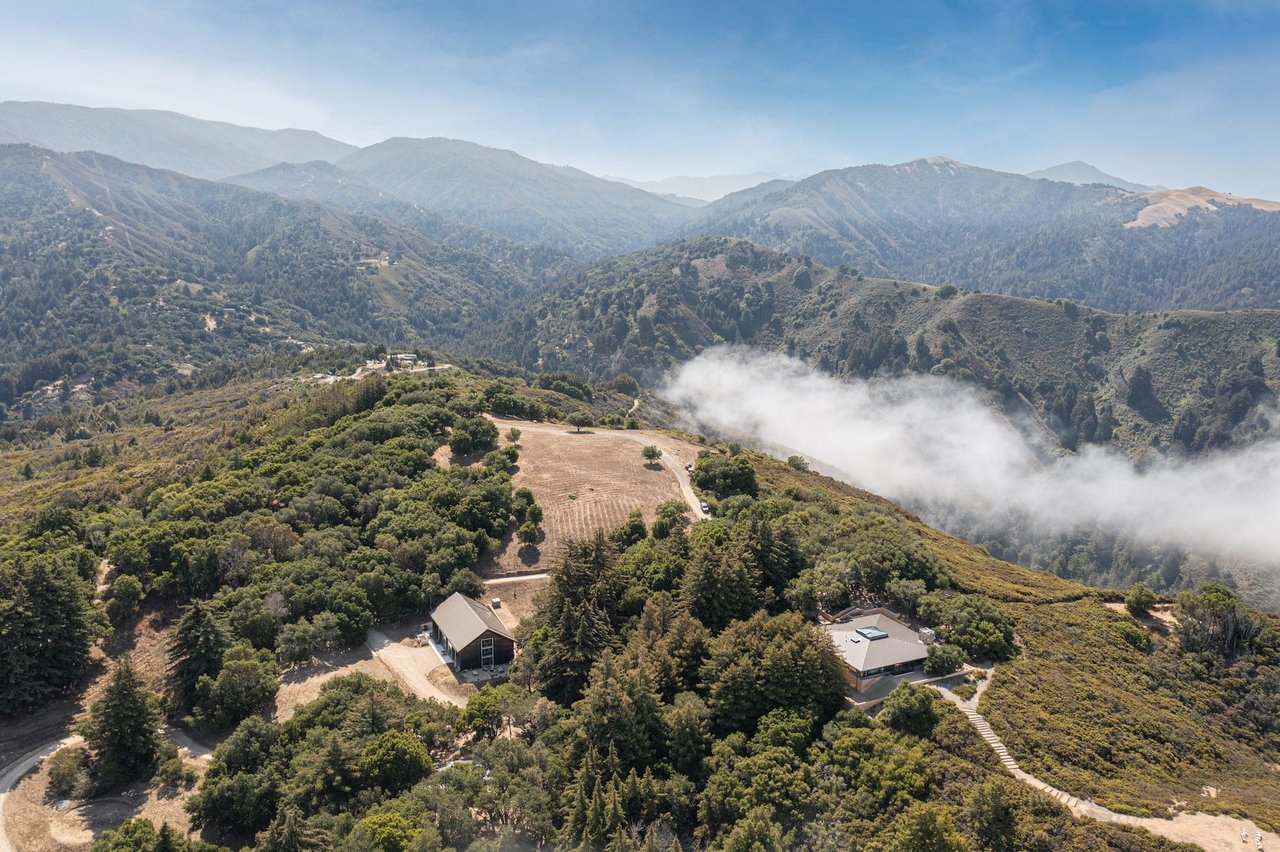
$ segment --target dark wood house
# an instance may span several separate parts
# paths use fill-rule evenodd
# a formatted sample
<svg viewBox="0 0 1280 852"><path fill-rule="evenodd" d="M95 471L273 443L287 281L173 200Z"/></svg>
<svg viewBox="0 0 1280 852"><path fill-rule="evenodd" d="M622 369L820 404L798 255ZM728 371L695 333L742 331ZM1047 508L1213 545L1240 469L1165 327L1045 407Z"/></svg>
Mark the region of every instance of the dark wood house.
<svg viewBox="0 0 1280 852"><path fill-rule="evenodd" d="M460 593L454 593L437 607L430 615L430 627L433 637L444 652L446 661L456 670L483 668L489 669L510 663L515 654L515 638L490 608Z"/></svg>

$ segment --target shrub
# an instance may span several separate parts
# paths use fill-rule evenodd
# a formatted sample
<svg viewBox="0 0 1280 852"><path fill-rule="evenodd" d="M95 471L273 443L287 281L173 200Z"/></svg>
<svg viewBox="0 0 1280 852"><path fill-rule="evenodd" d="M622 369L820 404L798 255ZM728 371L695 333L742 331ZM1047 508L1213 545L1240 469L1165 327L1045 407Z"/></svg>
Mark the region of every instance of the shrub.
<svg viewBox="0 0 1280 852"><path fill-rule="evenodd" d="M937 721L933 697L928 688L919 686L902 680L886 697L880 717L883 722L896 730L922 737L928 737Z"/></svg>
<svg viewBox="0 0 1280 852"><path fill-rule="evenodd" d="M720 500L734 495L743 494L754 497L759 493L755 470L744 455L736 454L728 458L706 455L700 456L690 477L693 485L700 490L709 492Z"/></svg>
<svg viewBox="0 0 1280 852"><path fill-rule="evenodd" d="M949 674L961 668L964 662L964 653L960 648L949 645L931 645L928 649L926 661L923 668L927 674L938 676Z"/></svg>
<svg viewBox="0 0 1280 852"><path fill-rule="evenodd" d="M1143 617L1149 614L1157 599L1153 591L1142 583L1135 583L1130 589L1125 599L1125 606L1129 613L1135 617Z"/></svg>
<svg viewBox="0 0 1280 852"><path fill-rule="evenodd" d="M493 449L498 437L497 427L485 417L469 417L461 420L454 426L449 439L449 446L455 454L464 455Z"/></svg>
<svg viewBox="0 0 1280 852"><path fill-rule="evenodd" d="M50 756L48 773L50 794L58 798L82 798L90 793L89 770L89 753L84 747L63 747Z"/></svg>

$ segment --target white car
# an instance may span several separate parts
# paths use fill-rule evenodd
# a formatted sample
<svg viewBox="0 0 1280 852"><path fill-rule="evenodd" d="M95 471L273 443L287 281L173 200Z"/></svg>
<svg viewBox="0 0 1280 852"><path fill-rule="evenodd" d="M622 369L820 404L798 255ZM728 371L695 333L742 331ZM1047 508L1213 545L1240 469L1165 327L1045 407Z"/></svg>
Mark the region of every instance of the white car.
<svg viewBox="0 0 1280 852"><path fill-rule="evenodd" d="M703 502L700 505L701 512L704 514L710 514L710 508L707 503Z"/></svg>

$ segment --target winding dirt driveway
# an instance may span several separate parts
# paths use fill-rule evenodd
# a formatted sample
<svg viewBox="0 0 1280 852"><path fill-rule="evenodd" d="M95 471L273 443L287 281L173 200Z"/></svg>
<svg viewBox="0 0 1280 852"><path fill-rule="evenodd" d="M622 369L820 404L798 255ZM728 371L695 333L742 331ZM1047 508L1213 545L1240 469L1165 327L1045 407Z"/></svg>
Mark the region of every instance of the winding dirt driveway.
<svg viewBox="0 0 1280 852"><path fill-rule="evenodd" d="M74 746L83 743L83 739L78 735L73 735L46 743L23 755L0 771L0 852L19 852L10 842L5 830L4 817L4 804L12 788L33 768L43 759L64 746Z"/></svg>
<svg viewBox="0 0 1280 852"><path fill-rule="evenodd" d="M981 696L993 679L990 675L979 683L976 693L967 701L939 684L932 685L945 699L959 708L982 738L995 752L1005 769L1022 782L1048 795L1069 809L1074 815L1100 821L1139 827L1174 841L1199 845L1208 852L1234 852L1241 849L1254 849L1254 837L1261 833L1265 848L1280 849L1280 835L1263 831L1252 821L1223 814L1179 812L1170 819L1134 816L1115 812L1087 799L1080 799L1047 783L1022 769L976 708ZM1242 831L1249 839L1247 847L1242 841Z"/></svg>

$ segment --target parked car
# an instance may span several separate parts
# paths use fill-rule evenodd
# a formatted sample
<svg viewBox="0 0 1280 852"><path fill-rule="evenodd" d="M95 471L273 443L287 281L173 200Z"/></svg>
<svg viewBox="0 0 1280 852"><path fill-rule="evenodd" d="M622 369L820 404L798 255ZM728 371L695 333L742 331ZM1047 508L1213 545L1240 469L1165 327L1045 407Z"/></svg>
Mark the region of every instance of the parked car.
<svg viewBox="0 0 1280 852"><path fill-rule="evenodd" d="M703 514L710 514L710 506L705 502L700 503L700 508Z"/></svg>

